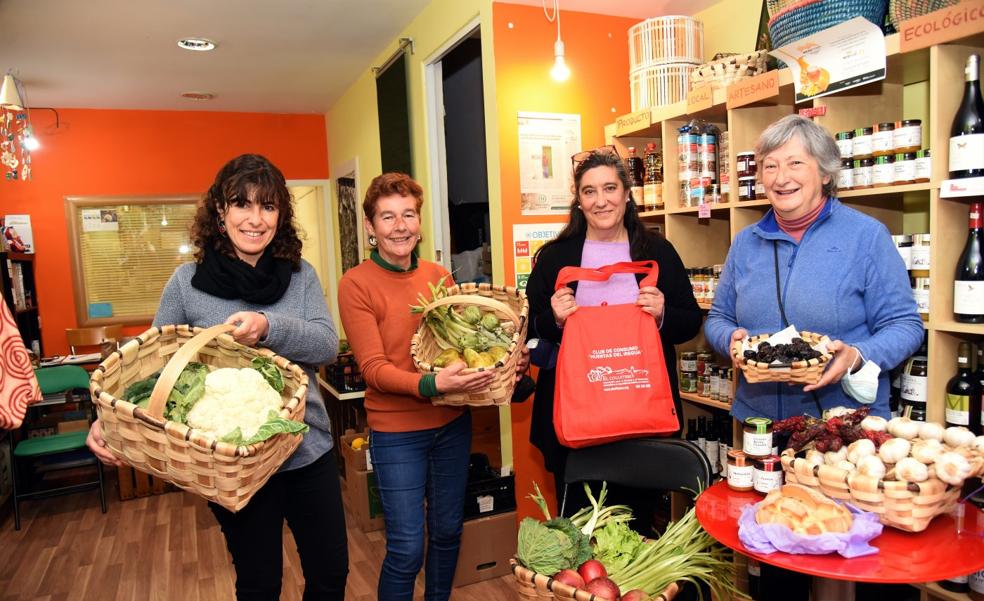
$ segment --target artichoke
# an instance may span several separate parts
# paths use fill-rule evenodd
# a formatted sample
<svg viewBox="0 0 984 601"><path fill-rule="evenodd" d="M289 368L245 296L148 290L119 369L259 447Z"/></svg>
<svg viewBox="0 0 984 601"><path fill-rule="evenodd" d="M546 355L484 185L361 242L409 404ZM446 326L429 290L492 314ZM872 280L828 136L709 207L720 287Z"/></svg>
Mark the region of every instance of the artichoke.
<svg viewBox="0 0 984 601"><path fill-rule="evenodd" d="M470 305L463 310L461 314L462 319L468 323L473 325L478 324L482 318L481 310L476 306Z"/></svg>
<svg viewBox="0 0 984 601"><path fill-rule="evenodd" d="M483 315L481 319L481 326L487 330L492 331L496 330L500 325L499 320L495 314L491 312L488 312Z"/></svg>

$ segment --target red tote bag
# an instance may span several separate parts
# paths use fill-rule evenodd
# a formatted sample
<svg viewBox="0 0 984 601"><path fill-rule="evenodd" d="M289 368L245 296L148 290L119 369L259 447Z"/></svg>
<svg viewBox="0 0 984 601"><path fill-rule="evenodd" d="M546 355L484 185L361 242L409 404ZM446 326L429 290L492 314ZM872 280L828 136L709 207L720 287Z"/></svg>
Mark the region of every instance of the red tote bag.
<svg viewBox="0 0 984 601"><path fill-rule="evenodd" d="M659 332L654 318L633 303L619 305L581 306L566 320L557 362L554 411L554 424L558 439L565 447L578 448L634 437L675 432L679 427ZM597 269L566 267L559 272L555 290L577 280L605 281L615 273L646 273L639 287L654 286L659 275L656 261L619 262Z"/></svg>

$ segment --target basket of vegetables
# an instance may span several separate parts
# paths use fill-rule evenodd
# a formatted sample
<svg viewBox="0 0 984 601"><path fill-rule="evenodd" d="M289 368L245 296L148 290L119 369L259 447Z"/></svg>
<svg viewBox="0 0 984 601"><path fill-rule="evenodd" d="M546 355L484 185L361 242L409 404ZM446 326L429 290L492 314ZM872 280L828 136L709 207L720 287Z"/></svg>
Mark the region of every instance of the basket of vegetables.
<svg viewBox="0 0 984 601"><path fill-rule="evenodd" d="M914 421L906 417L898 417L888 421L881 417L868 415L869 407L852 410L835 410L826 414L826 420L798 415L775 423L774 431L790 435L788 446L781 456L786 482L800 484L817 490L834 499L848 501L863 510L877 513L883 524L906 531L917 532L924 530L935 516L949 512L957 503L964 480L984 473L984 436L976 436L963 426L945 428L939 423Z"/></svg>
<svg viewBox="0 0 984 601"><path fill-rule="evenodd" d="M781 382L805 384L814 384L819 381L832 355L825 348L830 341L827 336L807 331L800 331L797 336L780 336L789 333L785 331L773 335L763 334L734 341L731 351L749 383L772 382Z"/></svg>
<svg viewBox="0 0 984 601"><path fill-rule="evenodd" d="M301 367L265 349L254 349L237 343L227 333L236 326L222 324L207 329L170 325L149 329L112 354L91 373L90 389L108 448L118 459L138 470L154 475L233 511L238 511L296 449L308 428L303 422L308 379Z"/></svg>
<svg viewBox="0 0 984 601"><path fill-rule="evenodd" d="M627 526L632 519L631 509L623 505L604 506L608 486L604 482L596 500L588 485L584 484L591 506L582 509L569 518L551 517L545 501L534 482L535 494L529 496L541 507L545 521L526 517L519 525L516 559L510 562L520 598L552 598L582 601L668 601L674 598L683 582L707 584L716 599L727 599L739 594L734 585L734 565L727 552L702 529L692 508L679 520L670 524L658 539L647 539Z"/></svg>
<svg viewBox="0 0 984 601"><path fill-rule="evenodd" d="M525 293L515 288L467 283L444 288L443 280L431 286L432 300L420 295L420 304L410 308L413 312L422 314L423 318L411 341L411 356L415 366L421 373L437 372L455 362L466 362L467 370L494 370L496 377L488 390L475 393L449 393L431 398L433 404L483 406L508 404L515 386L515 370L526 337L529 308Z"/></svg>

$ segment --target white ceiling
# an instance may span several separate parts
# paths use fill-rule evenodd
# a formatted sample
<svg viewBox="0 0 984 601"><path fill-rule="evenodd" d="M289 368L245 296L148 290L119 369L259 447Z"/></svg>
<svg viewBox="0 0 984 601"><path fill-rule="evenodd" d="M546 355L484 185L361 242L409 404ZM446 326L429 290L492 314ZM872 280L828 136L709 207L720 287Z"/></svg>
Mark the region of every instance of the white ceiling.
<svg viewBox="0 0 984 601"><path fill-rule="evenodd" d="M0 73L11 71L24 82L30 107L236 111L279 113L324 113L431 0L0 0ZM693 14L718 0L560 0L561 10L643 18L660 14ZM219 45L215 51L204 53L178 49L176 40L192 36L207 37ZM208 92L216 96L207 102L180 98L182 92ZM508 0L512 3L539 6L543 0Z"/></svg>

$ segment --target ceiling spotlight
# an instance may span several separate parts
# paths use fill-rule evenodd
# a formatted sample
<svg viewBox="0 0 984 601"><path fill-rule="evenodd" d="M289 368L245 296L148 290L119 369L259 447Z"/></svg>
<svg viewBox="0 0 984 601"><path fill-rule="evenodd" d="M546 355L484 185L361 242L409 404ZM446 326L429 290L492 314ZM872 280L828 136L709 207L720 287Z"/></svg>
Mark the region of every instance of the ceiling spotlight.
<svg viewBox="0 0 984 601"><path fill-rule="evenodd" d="M206 101L210 100L214 98L214 94L206 92L185 92L181 94L181 97L191 99L193 100Z"/></svg>
<svg viewBox="0 0 984 601"><path fill-rule="evenodd" d="M186 38L178 41L177 45L181 48L192 51L196 51L203 52L210 51L216 48L216 43L210 40L203 38Z"/></svg>

